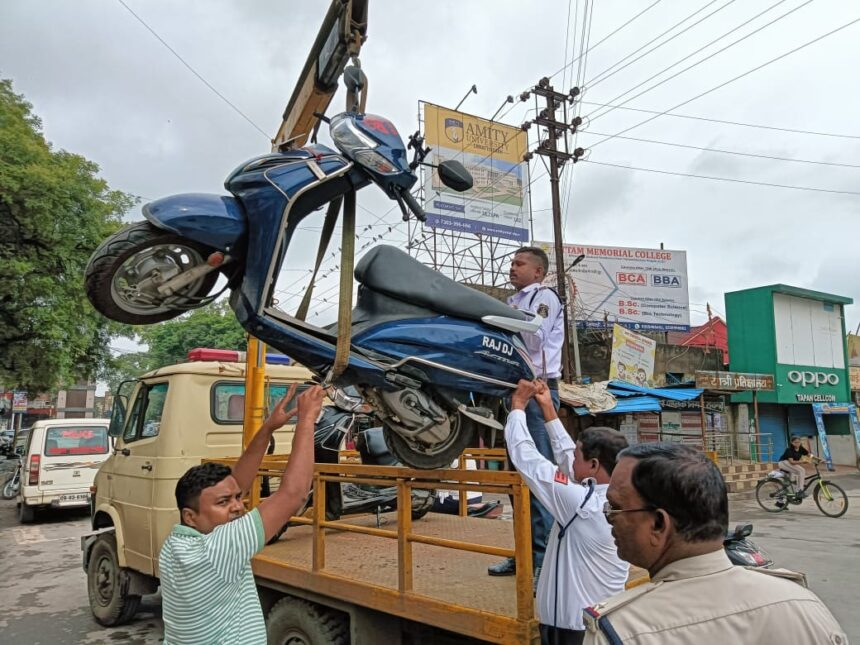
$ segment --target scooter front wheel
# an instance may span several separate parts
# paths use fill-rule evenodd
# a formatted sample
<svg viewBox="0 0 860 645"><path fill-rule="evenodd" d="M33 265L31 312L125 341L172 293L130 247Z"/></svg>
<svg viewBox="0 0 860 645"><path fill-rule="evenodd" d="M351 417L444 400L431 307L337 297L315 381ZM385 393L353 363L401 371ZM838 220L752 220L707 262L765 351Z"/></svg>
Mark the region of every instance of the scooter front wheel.
<svg viewBox="0 0 860 645"><path fill-rule="evenodd" d="M199 299L208 295L217 281L218 271L212 271L199 277L170 296L164 296L157 290L160 285L179 274L205 263L213 249L170 232L159 229L148 222L138 222L124 228L103 242L91 257L86 270L85 283L87 296L95 309L108 318L119 322L131 324L151 324L174 318L198 305Z"/></svg>
<svg viewBox="0 0 860 645"><path fill-rule="evenodd" d="M454 460L458 458L466 448L477 447L477 427L475 421L458 413L453 413L451 417L452 429L448 439L439 444L429 445L419 445L408 441L385 423L384 428L384 438L389 449L401 463L410 467L420 469L426 469L449 468Z"/></svg>

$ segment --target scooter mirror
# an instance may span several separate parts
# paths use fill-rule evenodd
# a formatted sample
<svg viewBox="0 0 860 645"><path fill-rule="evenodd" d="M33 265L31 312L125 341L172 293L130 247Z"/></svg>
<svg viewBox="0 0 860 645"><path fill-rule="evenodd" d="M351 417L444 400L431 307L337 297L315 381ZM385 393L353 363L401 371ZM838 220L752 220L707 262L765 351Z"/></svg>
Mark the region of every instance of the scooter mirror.
<svg viewBox="0 0 860 645"><path fill-rule="evenodd" d="M473 188L473 179L470 173L460 162L453 160L442 161L437 167L440 179L444 185L458 192L463 192Z"/></svg>

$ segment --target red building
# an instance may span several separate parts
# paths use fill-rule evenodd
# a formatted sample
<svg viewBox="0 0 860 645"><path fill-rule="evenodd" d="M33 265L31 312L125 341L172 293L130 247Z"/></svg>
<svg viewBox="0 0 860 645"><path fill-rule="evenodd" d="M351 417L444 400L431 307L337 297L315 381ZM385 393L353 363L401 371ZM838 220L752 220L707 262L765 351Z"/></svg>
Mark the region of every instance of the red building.
<svg viewBox="0 0 860 645"><path fill-rule="evenodd" d="M689 332L668 332L667 343L672 345L701 347L706 348L713 348L722 352L722 364L729 365L729 357L727 335L727 324L718 316L714 316L706 324L691 328Z"/></svg>

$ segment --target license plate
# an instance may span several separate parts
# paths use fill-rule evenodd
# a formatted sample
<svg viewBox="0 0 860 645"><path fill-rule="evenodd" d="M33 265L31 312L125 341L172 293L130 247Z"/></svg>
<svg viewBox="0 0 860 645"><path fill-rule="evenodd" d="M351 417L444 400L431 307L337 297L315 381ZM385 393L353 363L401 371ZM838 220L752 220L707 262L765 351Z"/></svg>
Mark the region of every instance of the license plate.
<svg viewBox="0 0 860 645"><path fill-rule="evenodd" d="M78 494L73 494L61 495L59 498L59 504L69 504L80 503L89 501L89 494L85 493L80 493Z"/></svg>

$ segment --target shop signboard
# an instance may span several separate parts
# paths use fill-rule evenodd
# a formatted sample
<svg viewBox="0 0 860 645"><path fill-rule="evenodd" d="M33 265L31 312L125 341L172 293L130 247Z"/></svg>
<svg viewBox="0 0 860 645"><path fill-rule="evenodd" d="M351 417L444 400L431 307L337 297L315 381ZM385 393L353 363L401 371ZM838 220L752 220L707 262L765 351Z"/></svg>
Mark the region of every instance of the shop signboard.
<svg viewBox="0 0 860 645"><path fill-rule="evenodd" d="M12 413L27 413L28 399L27 392L23 391L14 391L13 394Z"/></svg>
<svg viewBox="0 0 860 645"><path fill-rule="evenodd" d="M635 333L617 324L613 328L612 348L609 378L621 380L644 387L653 385L653 376L657 341Z"/></svg>
<svg viewBox="0 0 860 645"><path fill-rule="evenodd" d="M571 319L576 320L579 327L592 328L603 328L616 323L635 331L688 331L690 327L686 251L566 244L563 248L565 267L571 267L566 272L571 305ZM548 284L555 284L555 251L551 242L535 242L536 246L543 248L550 258L550 274ZM585 256L575 266L571 266L579 256Z"/></svg>
<svg viewBox="0 0 860 645"><path fill-rule="evenodd" d="M696 371L695 376L697 388L712 390L737 391L774 391L774 374L714 371Z"/></svg>
<svg viewBox="0 0 860 645"><path fill-rule="evenodd" d="M683 401L678 401L666 399L660 401L661 408L668 409L686 411L701 411L700 400L698 399ZM705 397L705 411L711 413L725 413L726 409L725 397Z"/></svg>
<svg viewBox="0 0 860 645"><path fill-rule="evenodd" d="M528 167L522 160L528 146L527 133L521 129L427 103L423 103L425 144L432 149L425 161L434 165L446 160L458 160L469 170L473 178L473 188L463 193L456 192L442 184L436 171L427 169L424 184L424 207L427 217L427 225L435 229L442 229L526 242L529 238L528 207L525 196Z"/></svg>
<svg viewBox="0 0 860 645"><path fill-rule="evenodd" d="M860 367L849 366L850 391L860 391Z"/></svg>
<svg viewBox="0 0 860 645"><path fill-rule="evenodd" d="M791 365L776 365L776 378L779 385L776 399L781 403L830 403L843 402L848 400L847 370L819 367Z"/></svg>

